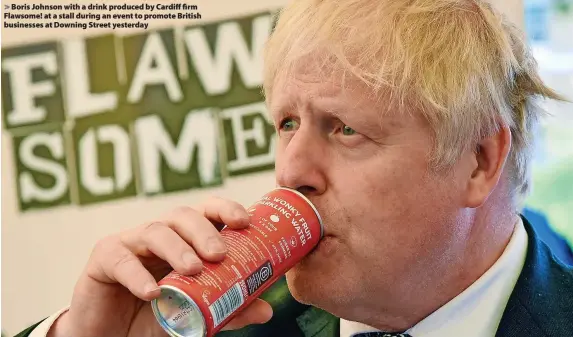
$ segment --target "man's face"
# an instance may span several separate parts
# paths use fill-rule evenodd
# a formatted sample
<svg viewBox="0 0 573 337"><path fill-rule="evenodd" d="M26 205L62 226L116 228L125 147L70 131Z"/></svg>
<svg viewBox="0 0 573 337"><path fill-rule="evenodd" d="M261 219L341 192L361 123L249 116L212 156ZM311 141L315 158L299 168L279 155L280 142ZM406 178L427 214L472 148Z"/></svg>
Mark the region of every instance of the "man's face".
<svg viewBox="0 0 573 337"><path fill-rule="evenodd" d="M324 221L325 237L314 251L286 275L291 292L299 301L317 306L345 318L361 318L374 307L386 306L389 312L397 308L413 283L425 283L428 278L436 278L454 256L453 248L463 242L459 222L460 197L465 187L462 179L456 178L456 168L450 173L434 173L429 170L429 157L433 142L430 129L418 113L411 111L390 111L383 100L374 100L366 88L355 82L348 82L343 89L335 77L316 74L307 69L302 73L276 81L269 105L279 136L276 164L277 181L279 185L295 188L307 195L319 210Z"/></svg>

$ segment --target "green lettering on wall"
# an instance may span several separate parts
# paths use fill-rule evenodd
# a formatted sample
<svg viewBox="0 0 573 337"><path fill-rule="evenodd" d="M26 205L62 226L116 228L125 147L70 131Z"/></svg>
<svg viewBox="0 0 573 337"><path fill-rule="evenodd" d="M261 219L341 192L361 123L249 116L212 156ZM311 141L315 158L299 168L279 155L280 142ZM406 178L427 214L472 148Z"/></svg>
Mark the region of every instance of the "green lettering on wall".
<svg viewBox="0 0 573 337"><path fill-rule="evenodd" d="M67 157L65 140L60 124L48 124L30 133L13 137L13 150L16 167L16 183L20 210L24 210L44 208L68 204L70 203L69 176L66 164Z"/></svg>
<svg viewBox="0 0 573 337"><path fill-rule="evenodd" d="M91 116L76 121L72 134L75 162L77 170L76 174L80 205L117 199L136 195L135 172L136 165L133 154L133 147L130 134L130 121L120 114L110 114Z"/></svg>
<svg viewBox="0 0 573 337"><path fill-rule="evenodd" d="M57 43L42 43L33 45L2 49L2 116L5 129L13 129L22 126L36 125L45 123L64 122L64 114L57 46Z"/></svg>
<svg viewBox="0 0 573 337"><path fill-rule="evenodd" d="M164 118L159 115L142 116L135 121L134 129L137 145L141 179L141 187L144 193L152 195L167 192L186 190L203 187L216 186L222 184L222 178L220 167L218 140L219 136L218 123L215 111L209 108L204 108L191 111L184 115L183 122L178 126L174 126L165 122Z"/></svg>

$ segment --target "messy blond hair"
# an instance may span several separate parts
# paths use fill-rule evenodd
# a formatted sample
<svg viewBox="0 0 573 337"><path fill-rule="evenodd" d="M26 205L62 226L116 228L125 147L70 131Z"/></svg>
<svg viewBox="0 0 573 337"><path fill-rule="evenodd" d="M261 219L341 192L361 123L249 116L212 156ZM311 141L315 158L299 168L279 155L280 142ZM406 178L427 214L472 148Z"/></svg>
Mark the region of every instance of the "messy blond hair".
<svg viewBox="0 0 573 337"><path fill-rule="evenodd" d="M486 2L477 0L296 0L282 10L273 33L265 48L264 90L268 101L272 100L272 89L277 77L290 75L310 55L320 55L320 64L357 78L392 105L407 106L412 110L420 111L428 121L434 133L435 145L431 162L435 169L451 167L462 152L474 146L483 138L495 133L501 125L508 125L512 134L512 146L506 167L512 183L512 196L524 196L529 188L529 165L534 128L543 112L536 104L538 98L562 99L554 91L544 85L538 74L536 63L517 29L511 25Z"/></svg>

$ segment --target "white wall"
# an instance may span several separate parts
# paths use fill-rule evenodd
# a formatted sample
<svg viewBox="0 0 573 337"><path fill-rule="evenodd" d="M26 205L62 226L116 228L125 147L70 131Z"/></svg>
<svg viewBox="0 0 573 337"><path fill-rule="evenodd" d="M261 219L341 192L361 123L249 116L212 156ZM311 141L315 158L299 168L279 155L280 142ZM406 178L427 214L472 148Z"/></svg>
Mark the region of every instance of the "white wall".
<svg viewBox="0 0 573 337"><path fill-rule="evenodd" d="M47 210L22 213L18 210L14 177L14 162L10 138L6 130L2 131L2 330L11 336L68 304L76 280L89 256L91 248L98 239L110 233L142 223L156 217L178 205L193 205L213 194L224 196L248 205L274 186L274 175L273 171L227 179L221 187L203 190L196 190L151 197L132 198L87 206L66 206ZM270 0L216 1L203 0L192 2L198 5L203 18L200 23L264 11L282 6L286 2L281 0ZM87 35L82 29L51 30L20 29L7 30L2 29L2 47L46 41L77 35ZM154 22L151 27L170 26L173 22ZM100 30L89 34L103 34ZM9 2L26 2L21 0Z"/></svg>
<svg viewBox="0 0 573 337"><path fill-rule="evenodd" d="M16 197L12 148L8 134L2 130L2 308L2 329L11 336L27 326L49 315L69 302L74 284L86 261L93 245L98 239L109 233L144 222L178 205L192 205L212 194L224 196L248 205L274 186L274 173L268 172L227 179L223 186L212 189L177 193L155 197L135 198L84 207L69 206L49 210L19 213ZM244 0L240 1L222 0L196 0L205 22L280 7L286 0ZM75 35L87 34L82 30L34 30L30 29L6 30L2 28L2 47L47 40ZM498 0L498 4L517 22L523 22L522 5L520 0ZM154 26L166 26L167 22L156 22ZM23 3L28 1L18 0L9 3ZM101 34L103 30L94 33Z"/></svg>

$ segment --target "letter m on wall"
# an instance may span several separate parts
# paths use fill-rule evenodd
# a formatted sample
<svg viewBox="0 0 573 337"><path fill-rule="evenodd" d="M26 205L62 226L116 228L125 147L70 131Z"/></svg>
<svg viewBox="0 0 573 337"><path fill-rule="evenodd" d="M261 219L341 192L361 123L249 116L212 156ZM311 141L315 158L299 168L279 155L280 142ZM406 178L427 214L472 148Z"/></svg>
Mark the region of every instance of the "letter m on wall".
<svg viewBox="0 0 573 337"><path fill-rule="evenodd" d="M159 115L151 115L139 118L135 123L135 131L138 147L142 189L147 194L152 194L218 185L222 183L222 178L220 169L218 121L214 109L206 108L191 111L186 116L179 130L170 129Z"/></svg>

